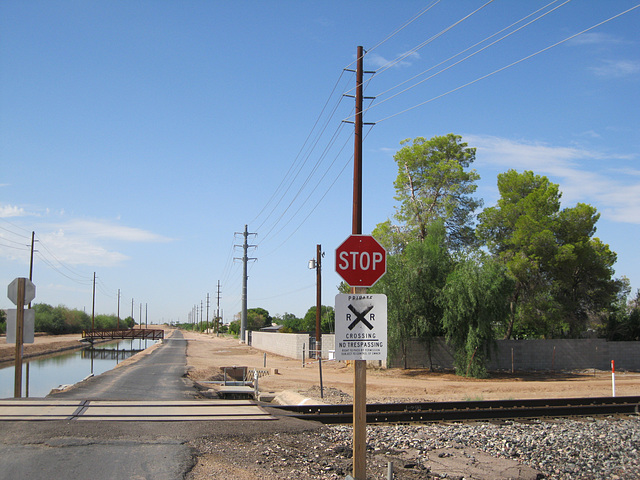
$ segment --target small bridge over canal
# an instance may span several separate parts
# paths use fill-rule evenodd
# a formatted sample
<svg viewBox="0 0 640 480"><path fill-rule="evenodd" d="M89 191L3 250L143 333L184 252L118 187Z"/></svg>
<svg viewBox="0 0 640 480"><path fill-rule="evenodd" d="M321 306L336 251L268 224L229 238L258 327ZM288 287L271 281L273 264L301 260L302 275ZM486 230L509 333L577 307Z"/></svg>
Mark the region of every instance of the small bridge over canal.
<svg viewBox="0 0 640 480"><path fill-rule="evenodd" d="M149 329L142 328L138 329L126 329L100 330L82 331L82 339L91 342L97 339L135 339L158 340L164 339L164 329Z"/></svg>

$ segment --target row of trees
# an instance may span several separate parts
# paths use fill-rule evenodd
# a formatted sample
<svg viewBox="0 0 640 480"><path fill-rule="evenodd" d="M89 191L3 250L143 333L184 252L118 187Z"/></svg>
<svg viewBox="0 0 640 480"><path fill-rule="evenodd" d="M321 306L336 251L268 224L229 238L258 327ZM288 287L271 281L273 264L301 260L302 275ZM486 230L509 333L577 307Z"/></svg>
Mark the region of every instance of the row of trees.
<svg viewBox="0 0 640 480"><path fill-rule="evenodd" d="M628 279L614 279L615 252L594 236L599 215L594 207L583 203L562 209L560 188L543 176L510 170L498 176L499 199L496 205L475 213L484 203L473 196L479 176L471 167L477 153L456 135L451 134L430 139L405 140L394 158L399 170L394 184L398 203L394 217L376 226L373 234L389 252L387 273L371 291L387 294L389 309L389 347L405 354L408 338L419 337L429 346L434 336L445 335L456 352L457 373L479 376L487 374L484 366L496 338L576 338L597 334L612 339L638 339L638 301L626 303L630 291Z"/></svg>
<svg viewBox="0 0 640 480"><path fill-rule="evenodd" d="M70 309L61 305L56 307L43 303L32 305L35 312L35 331L54 335L63 334L80 333L91 329L92 325L92 318L86 312L75 309ZM94 317L93 324L95 329L115 329L119 323L121 329L131 328L135 325L135 321L130 317L118 320L117 315L105 315L101 314ZM6 317L4 311L0 311L0 333L6 333Z"/></svg>
<svg viewBox="0 0 640 480"><path fill-rule="evenodd" d="M303 318L299 318L290 313L286 313L281 316L271 317L268 311L262 308L253 308L247 310L247 330L256 331L262 328L271 326L274 323L282 326L282 332L286 333L309 332L315 332L316 324L316 306L311 306ZM321 306L321 329L323 333L334 333L335 315L334 308L330 306ZM240 332L240 320L237 318L228 325L228 332L237 336Z"/></svg>

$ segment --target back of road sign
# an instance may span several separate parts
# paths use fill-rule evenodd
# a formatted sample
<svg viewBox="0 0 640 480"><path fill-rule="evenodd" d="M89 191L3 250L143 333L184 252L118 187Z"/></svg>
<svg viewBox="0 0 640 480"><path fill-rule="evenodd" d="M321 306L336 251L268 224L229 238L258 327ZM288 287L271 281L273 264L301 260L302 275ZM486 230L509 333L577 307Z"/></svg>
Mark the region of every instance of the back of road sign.
<svg viewBox="0 0 640 480"><path fill-rule="evenodd" d="M34 343L35 310L31 309L25 309L24 312L23 337L23 343ZM8 309L7 312L6 335L6 343L11 344L11 343L15 344L16 342L17 309Z"/></svg>

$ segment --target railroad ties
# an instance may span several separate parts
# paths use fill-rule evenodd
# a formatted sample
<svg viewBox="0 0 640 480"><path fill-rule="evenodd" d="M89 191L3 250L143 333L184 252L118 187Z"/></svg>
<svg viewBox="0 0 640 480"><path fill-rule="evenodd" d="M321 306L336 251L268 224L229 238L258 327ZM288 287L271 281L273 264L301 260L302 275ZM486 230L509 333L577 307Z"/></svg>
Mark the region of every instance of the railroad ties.
<svg viewBox="0 0 640 480"><path fill-rule="evenodd" d="M629 397L614 397L514 400L442 402L423 403L367 404L367 424L384 423L419 423L453 421L467 421L548 418L610 415L623 414L639 414L640 396ZM321 422L327 424L347 424L353 421L352 404L340 405L273 406L288 416Z"/></svg>

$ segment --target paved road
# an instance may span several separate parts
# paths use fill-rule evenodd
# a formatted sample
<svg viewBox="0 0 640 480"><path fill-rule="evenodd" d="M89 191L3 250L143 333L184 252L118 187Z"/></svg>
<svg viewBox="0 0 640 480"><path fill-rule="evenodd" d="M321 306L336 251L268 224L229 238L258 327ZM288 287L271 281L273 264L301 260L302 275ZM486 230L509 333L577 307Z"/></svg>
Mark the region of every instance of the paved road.
<svg viewBox="0 0 640 480"><path fill-rule="evenodd" d="M164 344L149 355L132 364L111 370L91 379L86 380L69 391L56 394L51 398L62 399L107 400L174 400L193 399L196 395L196 390L192 381L186 378L187 369L186 362L186 354L187 342L180 331L176 330L170 338L164 340Z"/></svg>
<svg viewBox="0 0 640 480"><path fill-rule="evenodd" d="M215 443L216 439L233 435L261 437L265 434L318 428L300 421L285 418L273 421L149 421L74 421L62 420L40 421L0 421L0 480L13 480L23 478L31 480L79 479L106 480L133 479L174 480L186 478L196 462L198 452L194 446L201 443L204 438ZM64 398L89 400L175 400L194 399L196 391L191 381L185 378L186 368L186 341L178 330L174 335L148 356L133 364L115 369L85 382L80 386L64 394ZM53 398L63 398L61 393Z"/></svg>

